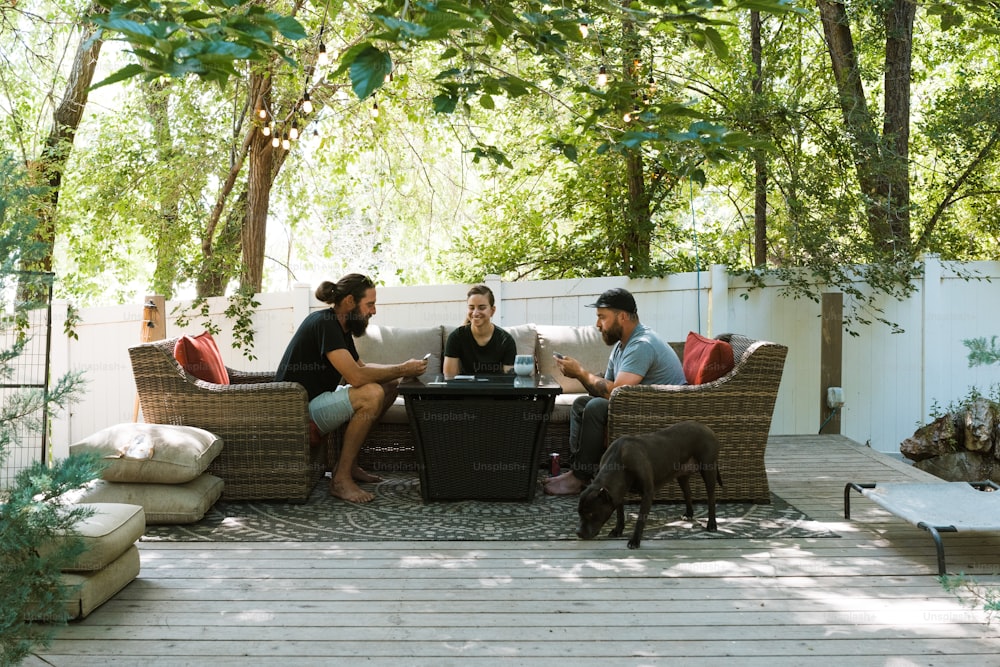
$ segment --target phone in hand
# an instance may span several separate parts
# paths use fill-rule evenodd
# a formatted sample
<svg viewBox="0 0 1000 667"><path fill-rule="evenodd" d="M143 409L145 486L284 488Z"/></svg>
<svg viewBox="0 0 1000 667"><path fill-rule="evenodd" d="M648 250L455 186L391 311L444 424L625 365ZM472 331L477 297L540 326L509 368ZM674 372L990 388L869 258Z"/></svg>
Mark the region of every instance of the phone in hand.
<svg viewBox="0 0 1000 667"><path fill-rule="evenodd" d="M553 355L558 359L563 359L567 358L562 354L558 352L554 352Z"/></svg>
<svg viewBox="0 0 1000 667"><path fill-rule="evenodd" d="M423 356L422 360L427 361L432 355L432 353L428 353Z"/></svg>

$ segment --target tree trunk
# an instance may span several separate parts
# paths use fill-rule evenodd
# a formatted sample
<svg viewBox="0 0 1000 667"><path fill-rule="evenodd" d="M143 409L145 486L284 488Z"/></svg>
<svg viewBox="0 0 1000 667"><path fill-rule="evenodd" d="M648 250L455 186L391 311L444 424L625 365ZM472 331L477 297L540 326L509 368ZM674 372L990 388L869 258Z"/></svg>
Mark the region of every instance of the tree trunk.
<svg viewBox="0 0 1000 667"><path fill-rule="evenodd" d="M178 263L176 259L176 249L183 241L179 236L177 225L179 217L179 203L180 189L173 179L161 179L159 186L159 228L154 240L155 264L153 275L153 293L163 295L169 299L173 294L178 275ZM170 84L162 79L143 85L143 93L153 130L153 137L157 152L157 158L161 165L171 165L175 157L175 152L170 125Z"/></svg>
<svg viewBox="0 0 1000 667"><path fill-rule="evenodd" d="M645 184L644 161L641 150L628 150L625 155L627 202L625 213L626 232L623 237L622 257L624 268L628 275L641 275L649 273L652 236L652 218L649 198ZM641 67L641 52L640 37L636 34L634 24L626 18L623 22L623 71L631 82L634 97L631 105L621 110L622 114L628 113L634 115L639 107L639 91L643 85ZM633 118L632 123L639 122Z"/></svg>
<svg viewBox="0 0 1000 667"><path fill-rule="evenodd" d="M767 168L766 156L763 150L755 150L754 155L754 171L755 175L754 186L754 267L764 267L767 262ZM759 114L763 86L762 75L762 56L761 19L759 11L751 11L750 17L751 25L751 49L754 68L754 75L752 83L752 90L755 101L755 108Z"/></svg>
<svg viewBox="0 0 1000 667"><path fill-rule="evenodd" d="M909 250L909 193L907 164L909 130L910 53L915 5L909 0L893 0L887 16L887 48L885 80L886 98L884 136L880 137L868 105L845 5L831 0L817 0L837 87L846 129L849 137L860 188L865 201L869 230L876 251L890 256Z"/></svg>
<svg viewBox="0 0 1000 667"><path fill-rule="evenodd" d="M911 248L910 229L909 150L913 28L917 4L911 0L893 0L886 14L885 96L884 101L885 112L883 136L886 147L886 169L888 185L887 200L887 212L893 241L897 252L906 252Z"/></svg>
<svg viewBox="0 0 1000 667"><path fill-rule="evenodd" d="M71 154L75 135L86 106L90 87L97 64L103 40L90 40L95 30L87 24L82 28L80 39L62 98L53 115L53 123L37 163L33 165L36 178L49 187L49 191L39 205L38 216L38 225L35 232L35 240L43 244L46 249L41 259L23 269L50 272L53 266L53 251L56 233L56 213L63 172ZM90 14L106 11L94 2L86 11Z"/></svg>

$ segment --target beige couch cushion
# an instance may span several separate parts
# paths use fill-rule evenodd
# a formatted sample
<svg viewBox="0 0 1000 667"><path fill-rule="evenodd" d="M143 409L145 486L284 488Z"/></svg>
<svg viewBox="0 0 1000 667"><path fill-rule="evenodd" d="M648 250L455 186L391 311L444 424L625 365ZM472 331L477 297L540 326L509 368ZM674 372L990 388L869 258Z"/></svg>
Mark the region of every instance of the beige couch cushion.
<svg viewBox="0 0 1000 667"><path fill-rule="evenodd" d="M534 324L524 324L511 327L503 327L511 335L515 342L517 354L521 355L524 354L537 355L537 330Z"/></svg>
<svg viewBox="0 0 1000 667"><path fill-rule="evenodd" d="M102 473L102 479L114 482L173 484L191 481L203 473L222 450L223 442L219 437L203 429L187 426L127 423L108 427L70 446L70 454L94 453L110 464Z"/></svg>
<svg viewBox="0 0 1000 667"><path fill-rule="evenodd" d="M429 352L432 356L428 360L427 375L433 376L441 373L443 341L443 327L439 326L422 328L415 328L369 325L364 336L356 339L356 346L361 360L366 363L393 364L413 359L420 359Z"/></svg>
<svg viewBox="0 0 1000 667"><path fill-rule="evenodd" d="M135 504L113 503L103 503L93 504L84 502L80 505L94 511L92 515L79 521L73 530L82 541L84 549L73 562L63 568L65 572L75 571L86 572L99 571L118 558L144 534L146 523L143 508ZM47 548L54 548L59 543L53 542ZM47 550L44 546L42 552Z"/></svg>
<svg viewBox="0 0 1000 667"><path fill-rule="evenodd" d="M82 501L90 503L128 503L139 505L145 509L146 524L185 524L199 521L220 497L224 487L223 480L208 473L204 473L194 480L183 484L114 483L101 480L97 480L86 487L82 495Z"/></svg>
<svg viewBox="0 0 1000 667"><path fill-rule="evenodd" d="M576 327L556 325L537 325L538 339L538 361L540 374L552 377L562 388L564 394L588 393L578 380L568 378L559 371L552 354L557 352L576 359L590 372L601 375L606 371L611 348L604 343L600 333L595 326L586 326Z"/></svg>
<svg viewBox="0 0 1000 667"><path fill-rule="evenodd" d="M137 548L133 543L117 558L98 571L85 573L62 573L61 580L70 592L64 606L68 619L80 619L89 615L92 611L115 595L138 575L140 570L140 556Z"/></svg>

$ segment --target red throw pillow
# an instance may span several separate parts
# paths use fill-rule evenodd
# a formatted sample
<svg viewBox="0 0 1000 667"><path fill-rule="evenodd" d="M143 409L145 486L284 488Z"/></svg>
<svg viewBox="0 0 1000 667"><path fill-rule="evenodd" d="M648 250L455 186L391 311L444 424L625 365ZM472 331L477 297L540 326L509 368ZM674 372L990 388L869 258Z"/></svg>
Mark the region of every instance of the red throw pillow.
<svg viewBox="0 0 1000 667"><path fill-rule="evenodd" d="M683 370L688 383L693 385L709 382L724 376L734 367L734 357L731 345L727 342L702 336L694 332L690 332L686 340L683 358Z"/></svg>
<svg viewBox="0 0 1000 667"><path fill-rule="evenodd" d="M213 383L226 385L230 384L230 379L218 348L210 333L204 332L196 336L181 336L175 345L174 355L179 364L190 374L204 381Z"/></svg>

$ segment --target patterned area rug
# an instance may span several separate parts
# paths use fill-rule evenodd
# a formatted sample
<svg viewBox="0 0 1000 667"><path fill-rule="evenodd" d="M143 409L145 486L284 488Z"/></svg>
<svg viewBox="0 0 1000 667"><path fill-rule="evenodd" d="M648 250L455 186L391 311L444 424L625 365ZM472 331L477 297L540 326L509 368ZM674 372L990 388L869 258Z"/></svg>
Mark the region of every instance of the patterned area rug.
<svg viewBox="0 0 1000 667"><path fill-rule="evenodd" d="M221 542L492 541L576 540L577 497L548 497L539 490L532 502L455 501L423 503L417 476L397 476L375 485L368 485L377 498L362 506L329 497L325 480L317 485L306 504L258 501L219 501L198 524L148 526L142 541ZM696 526L683 519L683 503L655 503L643 535L643 540L743 538L747 539L840 537L774 495L771 505L720 503L717 507L718 533L703 531L707 514L706 506L695 503ZM631 531L639 505L631 504L626 507L626 535ZM614 524L613 516L601 532L605 536Z"/></svg>

